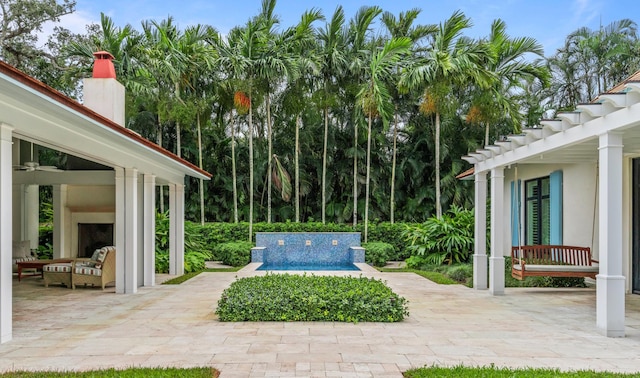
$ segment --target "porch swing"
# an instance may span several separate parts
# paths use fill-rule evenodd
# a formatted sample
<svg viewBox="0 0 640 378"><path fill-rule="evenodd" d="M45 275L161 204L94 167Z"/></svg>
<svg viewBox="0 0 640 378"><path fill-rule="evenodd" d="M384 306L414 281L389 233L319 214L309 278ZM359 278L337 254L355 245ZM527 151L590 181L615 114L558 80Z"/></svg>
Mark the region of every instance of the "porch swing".
<svg viewBox="0 0 640 378"><path fill-rule="evenodd" d="M512 268L511 273L513 278L521 280L531 276L564 277L595 278L599 271L598 261L593 259L591 255L591 249L587 247L560 245L522 245L521 235L520 198L520 186L518 180L517 164L515 170L515 180L516 206L515 218L512 209L512 228L516 226L517 238L517 244L511 248ZM596 167L596 198L594 198L594 219L592 227L592 245L594 240L595 222L595 210L598 187L598 173Z"/></svg>

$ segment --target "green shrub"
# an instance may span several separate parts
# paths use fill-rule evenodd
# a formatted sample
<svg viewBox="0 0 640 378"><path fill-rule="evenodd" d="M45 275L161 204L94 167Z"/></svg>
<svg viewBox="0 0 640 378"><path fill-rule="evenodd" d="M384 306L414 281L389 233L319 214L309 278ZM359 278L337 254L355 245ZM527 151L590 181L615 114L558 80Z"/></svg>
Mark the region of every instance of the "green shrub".
<svg viewBox="0 0 640 378"><path fill-rule="evenodd" d="M394 248L391 244L382 242L370 242L362 244L365 249L365 262L377 267L381 267L385 266L390 256L394 254Z"/></svg>
<svg viewBox="0 0 640 378"><path fill-rule="evenodd" d="M290 321L393 322L401 321L408 313L406 299L397 295L381 281L365 277L350 277L277 274L239 279L223 292L216 311L221 321Z"/></svg>
<svg viewBox="0 0 640 378"><path fill-rule="evenodd" d="M466 283L473 278L473 266L470 264L465 264L463 265L457 265L449 267L446 273L447 276L456 281L462 283Z"/></svg>
<svg viewBox="0 0 640 378"><path fill-rule="evenodd" d="M427 263L426 259L422 256L420 256L414 255L416 256L411 256L405 260L405 262L407 266L407 268L412 269L422 269Z"/></svg>
<svg viewBox="0 0 640 378"><path fill-rule="evenodd" d="M253 243L245 241L239 242L231 242L220 244L214 248L214 253L224 264L234 266L242 266L247 264L250 262L251 248L253 247Z"/></svg>
<svg viewBox="0 0 640 378"><path fill-rule="evenodd" d="M450 264L468 262L473 253L474 241L474 215L472 210L468 210L454 206L440 218L434 217L429 218L424 224L406 226L403 235L410 244L408 248L412 255L424 256L429 263L440 264L446 263Z"/></svg>
<svg viewBox="0 0 640 378"><path fill-rule="evenodd" d="M184 261L185 273L199 271L205 268L205 261L211 259L212 255L205 245L202 241L200 229L200 225L190 222L185 222L184 229L184 242L185 254ZM169 218L166 213L157 213L156 218L156 272L161 273L169 273Z"/></svg>

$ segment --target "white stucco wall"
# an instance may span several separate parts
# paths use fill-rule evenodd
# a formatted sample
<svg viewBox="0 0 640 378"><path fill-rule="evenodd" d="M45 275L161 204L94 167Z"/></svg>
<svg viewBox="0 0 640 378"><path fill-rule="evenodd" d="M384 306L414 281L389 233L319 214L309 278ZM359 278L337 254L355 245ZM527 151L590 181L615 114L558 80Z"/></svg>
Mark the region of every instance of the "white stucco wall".
<svg viewBox="0 0 640 378"><path fill-rule="evenodd" d="M80 185L67 185L66 198L65 224L69 233L65 241L63 248L63 256L76 257L78 253L78 246L77 223L115 223L115 185L94 186Z"/></svg>
<svg viewBox="0 0 640 378"><path fill-rule="evenodd" d="M554 171L563 170L563 244L590 247L594 256L598 256L597 220L596 189L596 164L589 163L587 164L539 164L535 165L523 164L505 169L505 207L504 216L508 221L509 232L505 232L504 239L505 251L510 251L511 245L511 184L516 178L517 169L517 179L522 181L521 191L522 205L524 207L524 182L531 179L547 176ZM524 208L521 208L521 233L524 226Z"/></svg>

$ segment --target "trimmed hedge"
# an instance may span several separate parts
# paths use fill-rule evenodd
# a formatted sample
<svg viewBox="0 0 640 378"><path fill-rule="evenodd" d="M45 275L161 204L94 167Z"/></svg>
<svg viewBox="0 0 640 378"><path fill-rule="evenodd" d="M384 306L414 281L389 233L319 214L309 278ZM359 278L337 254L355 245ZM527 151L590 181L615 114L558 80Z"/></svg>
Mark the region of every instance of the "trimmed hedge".
<svg viewBox="0 0 640 378"><path fill-rule="evenodd" d="M231 242L220 244L214 247L213 252L224 264L236 267L246 265L250 262L251 248L253 247L253 243L246 241L241 241L239 242Z"/></svg>
<svg viewBox="0 0 640 378"><path fill-rule="evenodd" d="M310 321L371 322L398 322L408 316L407 301L393 292L385 283L372 278L360 277L315 276L282 274L268 274L264 276L242 278L236 281L222 293L216 312L221 321Z"/></svg>
<svg viewBox="0 0 640 378"><path fill-rule="evenodd" d="M390 256L394 255L394 248L391 244L382 242L370 242L362 244L365 249L365 262L369 263L377 267L381 267L385 266Z"/></svg>

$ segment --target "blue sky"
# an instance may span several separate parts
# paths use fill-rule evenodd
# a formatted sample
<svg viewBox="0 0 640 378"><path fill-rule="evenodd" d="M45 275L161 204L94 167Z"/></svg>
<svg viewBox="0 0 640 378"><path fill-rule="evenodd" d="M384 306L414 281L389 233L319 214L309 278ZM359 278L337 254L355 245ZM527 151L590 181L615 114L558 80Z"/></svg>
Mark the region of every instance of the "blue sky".
<svg viewBox="0 0 640 378"><path fill-rule="evenodd" d="M367 1L355 0L314 0L278 0L276 10L282 21L282 28L295 24L305 10L314 7L321 9L326 17L330 18L339 3L344 7L347 18L352 17L362 5L376 5L395 14L416 7L423 10L418 20L422 24L440 23L449 17L454 11L459 9L472 19L474 26L466 35L473 37L487 36L493 19L500 18L505 20L510 36L528 36L536 38L544 47L546 55L552 55L569 33L583 26L596 29L623 18L630 18L640 24L640 0L449 0L371 0ZM91 0L77 0L76 13L63 19L64 26L76 32L83 32L86 24L99 21L101 11L110 16L116 25L123 26L128 23L140 30L140 21L151 19L160 20L172 15L180 27L198 23L211 25L224 34L234 26L243 24L252 16L260 12L261 0L208 0L157 1L147 0L111 0L107 2Z"/></svg>

